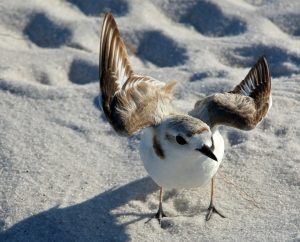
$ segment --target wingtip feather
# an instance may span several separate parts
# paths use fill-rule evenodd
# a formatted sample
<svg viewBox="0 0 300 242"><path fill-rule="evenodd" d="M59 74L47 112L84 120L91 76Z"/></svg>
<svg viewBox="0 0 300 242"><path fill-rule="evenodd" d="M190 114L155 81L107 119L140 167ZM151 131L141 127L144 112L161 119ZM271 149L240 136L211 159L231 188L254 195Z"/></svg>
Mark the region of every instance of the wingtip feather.
<svg viewBox="0 0 300 242"><path fill-rule="evenodd" d="M232 92L232 93L241 94L247 96L253 97L257 95L259 93L266 93L270 92L271 86L271 77L269 67L266 56L262 55L257 62L251 69L248 73L245 78L240 84L236 86Z"/></svg>

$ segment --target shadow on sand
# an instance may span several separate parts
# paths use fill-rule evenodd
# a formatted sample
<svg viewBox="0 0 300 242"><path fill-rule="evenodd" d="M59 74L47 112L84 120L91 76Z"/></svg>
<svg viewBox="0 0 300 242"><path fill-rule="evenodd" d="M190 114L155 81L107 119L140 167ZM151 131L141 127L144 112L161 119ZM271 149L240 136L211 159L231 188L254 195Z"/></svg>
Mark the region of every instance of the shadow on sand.
<svg viewBox="0 0 300 242"><path fill-rule="evenodd" d="M131 222L124 224L120 224L117 219L120 214L114 216L113 210L133 200L144 200L148 194L152 193L158 189L149 176L132 182L124 186L106 191L91 199L79 204L64 208L54 207L48 210L30 217L21 221L0 234L0 241L21 241L23 242L28 241L32 242L41 241L58 241L70 242L77 241L127 241L131 239L126 232L126 226L129 224L151 216L150 214L134 214L137 218Z"/></svg>

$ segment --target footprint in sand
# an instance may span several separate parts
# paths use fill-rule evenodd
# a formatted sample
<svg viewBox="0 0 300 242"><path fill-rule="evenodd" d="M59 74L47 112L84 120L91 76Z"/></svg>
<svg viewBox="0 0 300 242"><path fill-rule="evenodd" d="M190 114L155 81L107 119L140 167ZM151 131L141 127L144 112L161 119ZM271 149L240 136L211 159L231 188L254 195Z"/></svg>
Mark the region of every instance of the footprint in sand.
<svg viewBox="0 0 300 242"><path fill-rule="evenodd" d="M279 28L288 34L294 36L299 37L300 35L300 24L299 26L300 20L300 14L287 14L285 15L281 15L274 17L270 18L270 20L276 24Z"/></svg>
<svg viewBox="0 0 300 242"><path fill-rule="evenodd" d="M257 58L263 54L267 57L272 74L272 77L278 77L288 75L296 74L300 73L300 58L297 54L291 53L286 49L281 48L274 46L256 45L251 46L243 47L242 48L237 48L232 51L227 51L225 58L227 63L223 63L230 66L234 66L247 68L252 66L255 62Z"/></svg>
<svg viewBox="0 0 300 242"><path fill-rule="evenodd" d="M29 23L25 28L23 32L27 35L30 40L38 46L44 48L57 48L65 44L69 43L72 36L72 31L61 23L57 23L50 18L44 13L36 13L33 14Z"/></svg>
<svg viewBox="0 0 300 242"><path fill-rule="evenodd" d="M122 16L126 15L129 11L128 3L126 1L122 0L69 0L67 1L73 4L82 12L86 15L99 17L101 13L110 12L111 12L116 16Z"/></svg>
<svg viewBox="0 0 300 242"><path fill-rule="evenodd" d="M141 58L144 61L148 61L160 67L171 67L185 64L188 58L186 51L183 47L178 46L176 42L169 37L165 35L158 31L150 31L141 33L141 37L137 51L137 56Z"/></svg>
<svg viewBox="0 0 300 242"><path fill-rule="evenodd" d="M278 137L285 137L288 133L288 127L280 127L282 128L278 128L275 132L275 135Z"/></svg>
<svg viewBox="0 0 300 242"><path fill-rule="evenodd" d="M232 130L227 133L227 137L231 146L233 146L241 144L247 141L248 140L248 136L247 135L243 133L238 131Z"/></svg>
<svg viewBox="0 0 300 242"><path fill-rule="evenodd" d="M97 82L99 78L98 71L98 66L87 61L82 59L75 59L71 64L69 72L69 77L70 81L76 84L82 85L87 84L93 82Z"/></svg>
<svg viewBox="0 0 300 242"><path fill-rule="evenodd" d="M206 1L175 1L177 2L171 1L165 5L165 3L160 6L165 13L169 17L174 21L182 23L188 25L193 26L197 31L206 36L215 37L232 36L241 34L247 31L247 27L246 22L234 16L226 15L222 10L217 4Z"/></svg>

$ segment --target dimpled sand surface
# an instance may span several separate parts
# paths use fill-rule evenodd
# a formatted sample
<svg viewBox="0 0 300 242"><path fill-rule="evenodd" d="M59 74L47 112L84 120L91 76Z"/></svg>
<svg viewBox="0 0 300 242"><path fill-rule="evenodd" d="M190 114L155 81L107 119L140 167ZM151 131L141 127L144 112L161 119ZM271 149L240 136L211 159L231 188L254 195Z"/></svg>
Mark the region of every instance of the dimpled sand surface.
<svg viewBox="0 0 300 242"><path fill-rule="evenodd" d="M16 242L55 241L59 242L84 241L300 241L300 4L298 0L191 1L173 0L50 0L14 0L0 2L0 241ZM272 81L273 105L267 117L255 130L245 132L225 127L220 127L226 146L225 155L216 180L216 205L226 216L225 220L215 214L209 222L205 222L206 210L209 204L210 186L194 189L166 191L164 198L164 209L168 217L163 219L161 227L155 219L145 223L157 211L158 199L158 188L144 170L138 151L140 135L128 138L120 137L111 129L98 104L99 87L98 80L98 59L100 31L105 10L111 11L115 17L128 49L130 60L137 73L149 75L164 82L178 80L174 104L183 111L189 111L198 99L216 92L229 91L241 81L261 55L266 55L271 69Z"/></svg>

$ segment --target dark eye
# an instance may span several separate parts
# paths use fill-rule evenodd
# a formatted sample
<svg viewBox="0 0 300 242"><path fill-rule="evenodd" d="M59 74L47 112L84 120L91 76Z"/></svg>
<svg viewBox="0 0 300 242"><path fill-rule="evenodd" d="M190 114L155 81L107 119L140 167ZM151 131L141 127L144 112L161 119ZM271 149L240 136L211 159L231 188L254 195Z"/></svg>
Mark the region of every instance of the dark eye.
<svg viewBox="0 0 300 242"><path fill-rule="evenodd" d="M177 135L176 138L177 143L181 145L183 145L187 144L186 140L181 136L179 135Z"/></svg>

